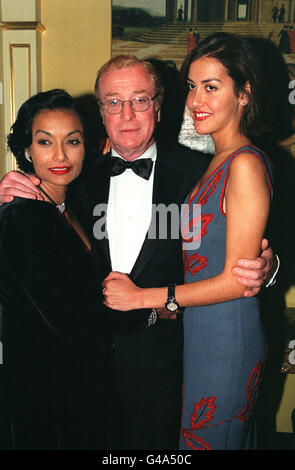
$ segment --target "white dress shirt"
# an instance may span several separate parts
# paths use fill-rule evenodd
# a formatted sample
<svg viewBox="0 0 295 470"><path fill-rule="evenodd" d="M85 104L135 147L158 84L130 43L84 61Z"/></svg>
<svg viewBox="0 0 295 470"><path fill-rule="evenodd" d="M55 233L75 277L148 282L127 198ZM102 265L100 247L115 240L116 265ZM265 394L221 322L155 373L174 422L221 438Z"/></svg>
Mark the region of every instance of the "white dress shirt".
<svg viewBox="0 0 295 470"><path fill-rule="evenodd" d="M157 153L155 142L145 153L138 158L151 158L154 162L149 181L135 174L132 169L127 169L121 174L110 178L110 186L106 222L109 241L110 254L112 266L112 270L129 274L133 267L141 249L151 222L152 212L152 204L154 173L155 164ZM112 156L120 157L112 148Z"/></svg>

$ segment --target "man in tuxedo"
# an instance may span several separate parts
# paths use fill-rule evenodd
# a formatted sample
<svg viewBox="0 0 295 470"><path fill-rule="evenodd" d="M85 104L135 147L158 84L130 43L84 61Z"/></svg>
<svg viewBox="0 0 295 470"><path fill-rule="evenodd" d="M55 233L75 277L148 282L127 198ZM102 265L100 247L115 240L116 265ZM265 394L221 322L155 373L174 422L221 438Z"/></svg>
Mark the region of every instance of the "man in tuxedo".
<svg viewBox="0 0 295 470"><path fill-rule="evenodd" d="M100 69L96 82L96 94L111 147L109 154L96 158L72 187L69 197L76 214L95 246L99 268L107 276L111 270L128 273L135 283L142 287L158 287L183 282L182 240L173 236L150 238L147 233L156 216L151 206L162 204L167 208L171 203L179 207L183 203L187 194L206 169L209 161L206 156L182 147L172 148L157 146L155 140L155 126L159 122L163 91L160 79L151 64L131 56L119 56L112 59ZM175 320L157 318L156 312L143 310L124 313L110 311L111 325L117 330L113 341L115 376L109 432L110 449L145 449L152 450L177 449L181 416L182 354L182 319L180 314ZM243 281L256 294L269 272L271 263L266 252L264 257L248 263L251 270L243 269L242 261L237 274L247 274ZM5 178L0 185L0 203L10 200L11 194L20 195L25 191L25 197L35 197L27 194L35 190L33 178L26 182L15 172ZM102 211L107 204L106 216ZM12 190L13 184L18 189Z"/></svg>

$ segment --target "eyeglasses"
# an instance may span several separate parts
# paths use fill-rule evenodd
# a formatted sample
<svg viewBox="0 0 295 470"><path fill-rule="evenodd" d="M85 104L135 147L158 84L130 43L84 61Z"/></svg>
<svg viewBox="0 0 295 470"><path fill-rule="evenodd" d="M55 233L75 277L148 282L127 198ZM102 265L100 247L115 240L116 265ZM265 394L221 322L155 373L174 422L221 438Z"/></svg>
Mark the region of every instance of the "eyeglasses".
<svg viewBox="0 0 295 470"><path fill-rule="evenodd" d="M109 114L118 114L122 112L124 103L129 102L132 110L136 112L142 112L147 111L150 107L151 101L155 100L158 95L158 92L154 97L150 98L146 96L137 96L129 100L123 100L116 98L110 99L103 102L99 100Z"/></svg>

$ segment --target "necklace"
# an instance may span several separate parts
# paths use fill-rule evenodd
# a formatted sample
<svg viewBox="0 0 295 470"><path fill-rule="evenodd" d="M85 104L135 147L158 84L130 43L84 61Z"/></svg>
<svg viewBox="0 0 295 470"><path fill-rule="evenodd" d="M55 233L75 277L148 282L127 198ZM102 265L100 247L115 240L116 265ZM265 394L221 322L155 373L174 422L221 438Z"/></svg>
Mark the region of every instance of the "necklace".
<svg viewBox="0 0 295 470"><path fill-rule="evenodd" d="M64 212L66 208L65 206L65 202L61 203L62 204L57 204L45 191L39 184L38 187L43 194L56 206L59 211L59 212L63 213Z"/></svg>

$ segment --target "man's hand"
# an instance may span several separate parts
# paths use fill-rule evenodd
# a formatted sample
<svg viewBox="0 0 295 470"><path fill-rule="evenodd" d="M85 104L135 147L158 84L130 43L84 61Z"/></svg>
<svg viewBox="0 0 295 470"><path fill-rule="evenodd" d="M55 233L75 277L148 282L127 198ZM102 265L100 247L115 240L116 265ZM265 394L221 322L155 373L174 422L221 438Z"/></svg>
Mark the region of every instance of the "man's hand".
<svg viewBox="0 0 295 470"><path fill-rule="evenodd" d="M35 199L44 200L39 190L36 186L40 184L40 179L33 175L25 175L20 172L16 171L11 171L4 176L0 183L0 204L10 202L16 197L20 197L30 199Z"/></svg>
<svg viewBox="0 0 295 470"><path fill-rule="evenodd" d="M253 260L242 259L238 260L237 265L233 268L233 272L237 277L238 282L246 286L246 289L244 295L246 297L251 297L258 294L266 281L270 279L277 266L274 260L274 255L272 249L268 245L268 240L264 239L263 238L261 247L262 251L261 256Z"/></svg>

